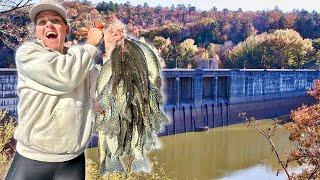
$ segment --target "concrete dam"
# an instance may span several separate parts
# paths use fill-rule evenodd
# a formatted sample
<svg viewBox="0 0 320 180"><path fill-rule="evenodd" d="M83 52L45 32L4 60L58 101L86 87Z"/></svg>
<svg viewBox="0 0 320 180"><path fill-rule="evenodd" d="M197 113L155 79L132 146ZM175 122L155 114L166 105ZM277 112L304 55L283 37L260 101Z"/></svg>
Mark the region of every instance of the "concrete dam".
<svg viewBox="0 0 320 180"><path fill-rule="evenodd" d="M161 107L171 122L163 127L159 135L167 135L180 133L197 130L200 127L206 126L211 127L218 127L243 122L238 116L239 112L246 112L248 117L254 116L258 119L276 117L289 114L291 110L301 106L302 103L307 104L313 103L314 99L307 95L306 91L312 87L313 80L320 78L320 72L316 70L312 70L300 69L296 70L282 69L243 69L239 70L221 69L212 70L200 69L165 69L161 71L163 83L162 91L164 95L164 105ZM18 99L16 92L17 74L15 69L0 69L0 109L6 109L12 114L16 116Z"/></svg>
<svg viewBox="0 0 320 180"><path fill-rule="evenodd" d="M311 88L314 80L320 78L320 72L316 70L312 70L300 69L296 70L286 69L240 69L232 70L228 69L210 70L202 69L190 70L175 69L171 70L162 70L163 84L164 82L163 92L165 96L163 110L171 121L162 130L158 135L168 135L197 130L200 127L208 126L210 128L223 126L243 122L237 115L241 112L246 112L248 118L253 116L257 119L270 118L290 114L291 110L301 106L302 104L309 104L315 102L314 98L307 95L307 90Z"/></svg>

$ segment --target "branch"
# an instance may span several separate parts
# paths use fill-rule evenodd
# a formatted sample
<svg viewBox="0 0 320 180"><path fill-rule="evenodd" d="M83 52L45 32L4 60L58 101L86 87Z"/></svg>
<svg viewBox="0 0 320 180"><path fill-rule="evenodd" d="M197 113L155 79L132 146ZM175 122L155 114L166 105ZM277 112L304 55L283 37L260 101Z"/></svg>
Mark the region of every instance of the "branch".
<svg viewBox="0 0 320 180"><path fill-rule="evenodd" d="M320 168L320 166L318 163L316 167L314 170L310 175L308 178L308 180L314 179L313 178L313 177Z"/></svg>
<svg viewBox="0 0 320 180"><path fill-rule="evenodd" d="M248 123L249 126L253 127L262 135L266 138L271 146L272 150L274 151L276 156L279 163L282 167L282 168L285 172L289 180L291 179L291 178L287 170L286 166L282 160L281 161L280 156L272 140L270 135L273 134L274 134L275 128L273 126L274 130L272 129L269 130L269 133L265 132L260 126L260 122L253 118L249 119L246 117L245 113L241 113L238 115L244 119L245 119L245 123ZM270 132L271 130L271 134Z"/></svg>
<svg viewBox="0 0 320 180"><path fill-rule="evenodd" d="M33 0L28 0L24 3L22 5L23 0L22 0L18 3L14 5L16 6L10 7L10 9L6 10L0 12L0 17L7 13L11 12L24 7L28 7L32 5L33 4L27 4L29 3Z"/></svg>

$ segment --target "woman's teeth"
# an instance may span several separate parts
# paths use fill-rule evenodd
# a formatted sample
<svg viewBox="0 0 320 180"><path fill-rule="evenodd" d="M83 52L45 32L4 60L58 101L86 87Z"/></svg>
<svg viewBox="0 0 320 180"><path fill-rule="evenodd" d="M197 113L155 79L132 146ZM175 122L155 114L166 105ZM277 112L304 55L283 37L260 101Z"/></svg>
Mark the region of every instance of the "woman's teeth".
<svg viewBox="0 0 320 180"><path fill-rule="evenodd" d="M46 35L47 38L56 38L57 37L57 33L55 32L47 32Z"/></svg>

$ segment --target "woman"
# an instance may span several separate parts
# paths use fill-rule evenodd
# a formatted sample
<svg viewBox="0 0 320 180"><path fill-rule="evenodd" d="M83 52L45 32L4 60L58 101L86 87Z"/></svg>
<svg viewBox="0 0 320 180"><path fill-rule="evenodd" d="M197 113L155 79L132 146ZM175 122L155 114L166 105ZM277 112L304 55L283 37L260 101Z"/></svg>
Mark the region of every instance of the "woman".
<svg viewBox="0 0 320 180"><path fill-rule="evenodd" d="M121 29L110 29L106 31L95 28L90 29L88 33L86 44L79 46L72 47L66 51L64 47L64 42L69 30L66 20L66 12L59 4L55 4L51 2L42 2L31 8L29 15L35 26L35 32L36 40L32 42L28 42L19 47L16 53L16 60L18 76L18 84L17 89L20 100L18 106L19 124L15 132L14 136L17 141L16 152L12 163L7 175L6 179L11 180L16 180L73 179L78 180L85 179L85 165L84 150L91 136L92 120L92 112L91 108L93 95L95 89L94 85L97 75L97 71L94 67L94 58L97 52L97 47L104 35L107 57L121 40Z"/></svg>

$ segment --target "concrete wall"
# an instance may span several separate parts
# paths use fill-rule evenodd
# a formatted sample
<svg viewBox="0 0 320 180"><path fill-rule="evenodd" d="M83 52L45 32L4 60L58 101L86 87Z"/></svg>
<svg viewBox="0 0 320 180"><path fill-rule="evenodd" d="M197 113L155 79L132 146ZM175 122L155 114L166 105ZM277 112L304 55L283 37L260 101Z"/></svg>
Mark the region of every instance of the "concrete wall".
<svg viewBox="0 0 320 180"><path fill-rule="evenodd" d="M0 69L0 109L4 110L4 109L8 110L11 114L16 115L17 115L17 107L18 99L16 91L17 77L16 70L14 69Z"/></svg>
<svg viewBox="0 0 320 180"><path fill-rule="evenodd" d="M246 112L248 117L254 116L258 119L275 117L289 114L291 110L301 106L302 103L307 104L313 103L314 99L307 95L306 91L311 88L313 80L320 78L320 72L315 70L280 70L268 69L220 70L204 70L199 69L195 70L163 70L162 75L164 82L163 92L166 96L164 106L165 112L170 120L170 123L165 126L159 134L166 135L192 131L199 127L205 126L216 127L228 125L243 122L237 115L241 112ZM167 85L167 79L170 79L170 85ZM188 101L184 100L188 97ZM170 91L170 94L165 93Z"/></svg>

